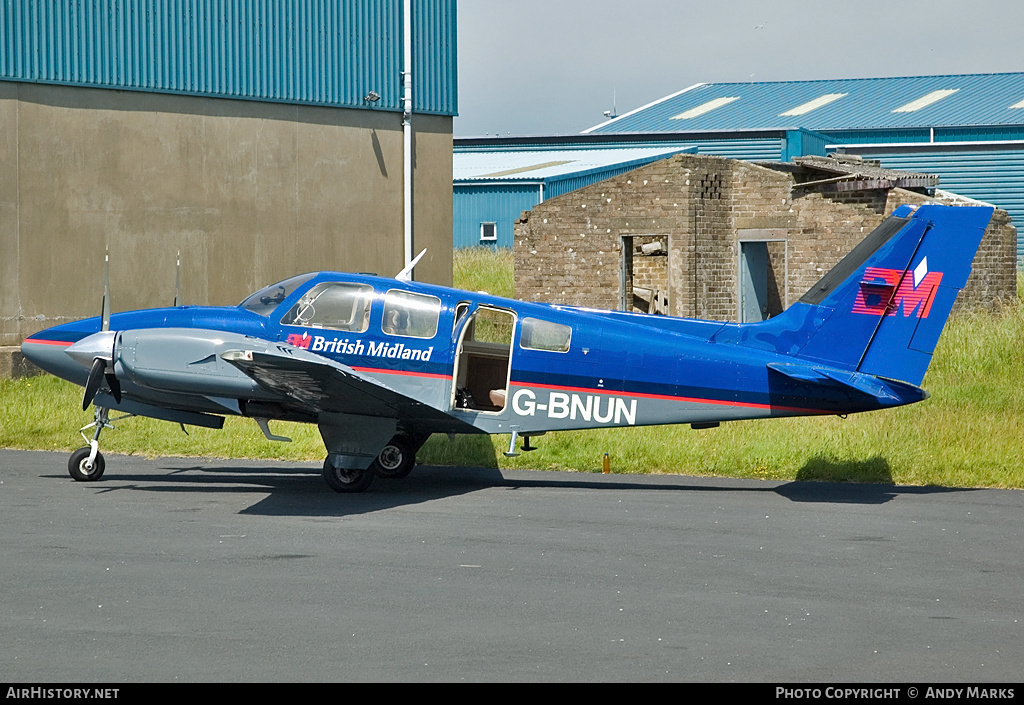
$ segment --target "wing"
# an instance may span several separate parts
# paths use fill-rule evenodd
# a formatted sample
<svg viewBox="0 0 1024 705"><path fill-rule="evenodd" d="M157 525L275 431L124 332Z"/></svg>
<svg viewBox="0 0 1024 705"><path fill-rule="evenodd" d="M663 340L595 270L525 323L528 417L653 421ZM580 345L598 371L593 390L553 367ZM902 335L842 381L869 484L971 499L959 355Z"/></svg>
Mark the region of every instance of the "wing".
<svg viewBox="0 0 1024 705"><path fill-rule="evenodd" d="M472 432L476 429L441 410L417 400L349 367L301 350L278 346L265 351L249 350L226 351L221 357L257 382L260 386L285 398L305 411L317 414L348 414L362 416L395 418L430 431Z"/></svg>

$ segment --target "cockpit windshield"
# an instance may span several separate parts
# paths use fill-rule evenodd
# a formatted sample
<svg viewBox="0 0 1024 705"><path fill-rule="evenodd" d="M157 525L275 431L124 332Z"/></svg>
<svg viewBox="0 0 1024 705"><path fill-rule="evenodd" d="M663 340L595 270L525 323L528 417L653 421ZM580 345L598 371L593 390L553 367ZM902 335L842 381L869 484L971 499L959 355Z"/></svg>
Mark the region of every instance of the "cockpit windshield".
<svg viewBox="0 0 1024 705"><path fill-rule="evenodd" d="M241 302L240 307L262 316L267 316L291 294L300 286L315 276L315 272L295 276L264 288L254 293Z"/></svg>

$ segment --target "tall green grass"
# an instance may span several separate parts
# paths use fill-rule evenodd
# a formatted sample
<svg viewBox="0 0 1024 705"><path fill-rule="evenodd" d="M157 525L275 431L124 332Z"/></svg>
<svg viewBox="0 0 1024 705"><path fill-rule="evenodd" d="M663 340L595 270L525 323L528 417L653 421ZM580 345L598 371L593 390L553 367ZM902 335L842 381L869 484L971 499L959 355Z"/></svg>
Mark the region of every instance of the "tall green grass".
<svg viewBox="0 0 1024 705"><path fill-rule="evenodd" d="M999 312L955 315L946 327L923 386L931 392L932 398L908 407L841 418L821 417L734 422L698 432L687 426L665 426L552 433L534 440L539 449L510 460L503 457L509 437L433 437L419 454L421 463L601 472L603 454L608 453L613 473L675 473L788 480L805 479L971 487L1024 487L1024 308L1019 301ZM187 437L174 424L133 417L117 424L119 431L105 431L101 440L104 451L139 454L269 458L321 462L325 452L316 427L273 422L272 430L295 440L290 444L267 442L251 420L228 418L223 431L189 427ZM81 411L81 388L48 376L0 383L0 447L69 450L83 445L76 429L92 420L91 413ZM511 254L479 249L456 253L455 286L509 296L512 289Z"/></svg>
<svg viewBox="0 0 1024 705"><path fill-rule="evenodd" d="M473 247L456 250L453 259L453 281L455 287L471 291L484 291L491 294L508 298L513 298L514 282L513 259L512 250L504 248Z"/></svg>

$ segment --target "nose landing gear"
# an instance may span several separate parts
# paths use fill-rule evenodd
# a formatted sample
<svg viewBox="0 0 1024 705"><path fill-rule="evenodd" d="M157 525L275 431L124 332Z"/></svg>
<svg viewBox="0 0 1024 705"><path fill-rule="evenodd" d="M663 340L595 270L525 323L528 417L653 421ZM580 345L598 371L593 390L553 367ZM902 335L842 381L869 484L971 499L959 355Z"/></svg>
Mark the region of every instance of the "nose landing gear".
<svg viewBox="0 0 1024 705"><path fill-rule="evenodd" d="M105 469L104 457L99 451L98 439L103 428L115 428L109 421L109 409L101 407L96 407L94 413L94 421L80 429L80 433L88 445L75 451L70 457L68 463L69 473L74 480L81 482L97 481L102 477ZM91 427L96 427L91 441L83 432ZM126 418L133 414L128 414L119 418Z"/></svg>

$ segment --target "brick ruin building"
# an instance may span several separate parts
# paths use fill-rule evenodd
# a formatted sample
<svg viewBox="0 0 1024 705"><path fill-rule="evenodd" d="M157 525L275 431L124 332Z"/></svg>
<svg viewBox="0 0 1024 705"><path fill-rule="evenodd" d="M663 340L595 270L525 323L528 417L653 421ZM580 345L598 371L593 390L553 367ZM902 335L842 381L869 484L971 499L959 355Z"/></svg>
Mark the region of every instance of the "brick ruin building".
<svg viewBox="0 0 1024 705"><path fill-rule="evenodd" d="M517 220L514 241L515 295L520 299L615 310L629 310L717 320L752 321L775 315L794 302L899 205L932 202L967 203L972 201L941 191L926 195L939 182L936 176L886 170L873 163L846 157L804 157L791 164L752 164L718 157L681 154L541 203ZM983 239L971 276L957 306L970 309L993 308L1016 298L1016 231L1005 211L997 210Z"/></svg>

